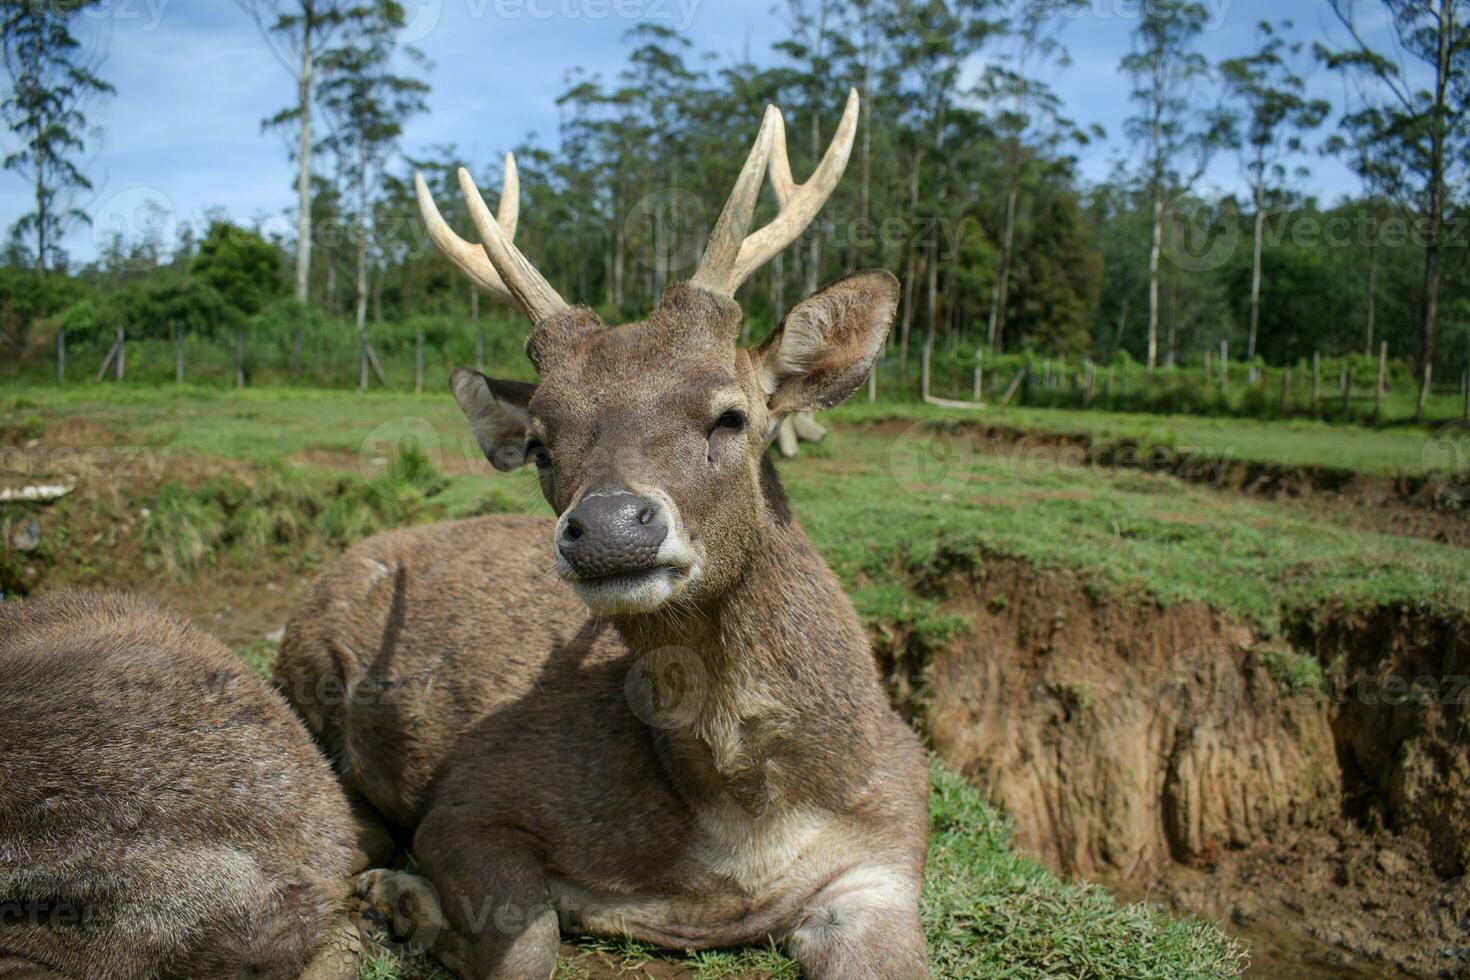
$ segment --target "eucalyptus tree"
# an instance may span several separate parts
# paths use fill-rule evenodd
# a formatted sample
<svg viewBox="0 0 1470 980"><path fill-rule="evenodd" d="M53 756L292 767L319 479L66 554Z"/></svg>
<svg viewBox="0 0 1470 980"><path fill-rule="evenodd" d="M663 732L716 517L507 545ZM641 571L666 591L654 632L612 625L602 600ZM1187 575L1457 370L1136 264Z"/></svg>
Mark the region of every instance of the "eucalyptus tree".
<svg viewBox="0 0 1470 980"><path fill-rule="evenodd" d="M78 162L89 136L85 111L91 99L114 92L113 86L99 76L101 54L85 52L72 27L75 20L92 2L33 2L29 0L5 0L0 10L0 46L11 85L0 105L0 111L18 146L4 157L3 166L29 183L34 210L20 217L11 233L17 241L34 236L34 269L43 277L58 255L61 240L70 224L89 221L85 212L74 206L74 194L93 187Z"/></svg>
<svg viewBox="0 0 1470 980"><path fill-rule="evenodd" d="M1381 0L1371 6L1387 15L1394 43L1382 51L1366 38L1353 0L1330 0L1330 5L1348 35L1349 43L1339 50L1318 48L1329 67L1352 74L1365 84L1363 107L1347 114L1342 123L1354 139L1383 145L1388 165L1414 177L1411 192L1423 217L1424 271L1419 321L1417 418L1422 419L1432 382L1444 252L1447 241L1446 217L1452 188L1462 183L1470 169L1470 0ZM1419 87L1408 59L1417 62L1417 71L1428 74L1429 87Z"/></svg>
<svg viewBox="0 0 1470 980"><path fill-rule="evenodd" d="M887 36L894 56L897 87L895 130L908 158L908 213L910 224L904 279L904 297L899 342L900 371L905 370L915 304L914 297L921 259L925 264L930 296L935 297L939 258L938 240L941 222L953 216L942 213L943 193L947 183L943 171L948 164L946 139L951 113L955 110L965 66L1002 25L990 17L996 5L982 0L894 0ZM931 301L927 314L931 341L936 311ZM935 162L926 181L925 165L931 156Z"/></svg>
<svg viewBox="0 0 1470 980"><path fill-rule="evenodd" d="M1212 70L1206 58L1193 48L1208 20L1205 5L1189 0L1141 0L1139 21L1133 33L1131 50L1121 59L1120 68L1134 80L1130 98L1138 112L1126 120L1127 133L1144 151L1144 178L1151 206L1151 240L1149 256L1147 367L1151 373L1157 362L1160 315L1159 267L1163 249L1166 211L1182 198L1201 177L1223 134L1219 119L1196 107L1200 83L1209 79Z"/></svg>
<svg viewBox="0 0 1470 980"><path fill-rule="evenodd" d="M384 191L384 168L397 152L405 120L426 109L427 82L399 70L399 55L410 68L424 64L422 56L414 49L397 43L396 35L405 24L405 7L395 0L380 0L371 12L353 21L338 45L324 52L319 60L322 76L318 95L334 126L323 144L340 163L344 179L344 209L350 216L355 257L355 321L361 345L359 387L366 387L369 367L374 356L366 337L366 316L369 292L370 254L383 243L376 240L376 213Z"/></svg>
<svg viewBox="0 0 1470 980"><path fill-rule="evenodd" d="M298 221L295 282L295 299L304 304L309 297L312 250L312 157L314 134L313 109L319 58L343 27L373 15L373 3L362 0L235 0L255 21L261 34L297 86L295 103L262 121L262 129L296 130L288 139L297 163Z"/></svg>
<svg viewBox="0 0 1470 980"><path fill-rule="evenodd" d="M1304 80L1295 68L1304 42L1285 40L1293 25L1287 20L1275 26L1265 20L1256 25L1261 47L1252 55L1223 61L1218 69L1236 113L1229 138L1240 155L1241 167L1251 192L1254 219L1250 314L1246 354L1248 361L1255 358L1260 315L1263 240L1269 204L1282 208L1290 201L1289 178L1305 179L1309 172L1303 164L1291 165L1304 149L1303 134L1320 126L1332 107L1324 100L1307 98Z"/></svg>
<svg viewBox="0 0 1470 980"><path fill-rule="evenodd" d="M1041 77L1068 68L1071 59L1058 35L1070 16L1085 9L1087 0L1059 0L1052 4L1023 3L1012 7L1004 26L1003 54L986 68L978 86L978 95L995 106L996 120L1004 148L1005 188L997 261L987 326L987 344L992 351L1003 347L1007 303L1014 256L1018 205L1024 178L1038 158L1044 160L1056 154L1068 142L1087 143L1092 136L1065 117L1061 99Z"/></svg>

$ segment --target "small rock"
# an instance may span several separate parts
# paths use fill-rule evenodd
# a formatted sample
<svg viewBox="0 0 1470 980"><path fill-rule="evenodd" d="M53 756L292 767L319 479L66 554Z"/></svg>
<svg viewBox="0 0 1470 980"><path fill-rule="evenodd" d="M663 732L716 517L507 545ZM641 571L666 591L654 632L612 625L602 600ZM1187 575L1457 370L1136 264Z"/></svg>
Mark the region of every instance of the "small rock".
<svg viewBox="0 0 1470 980"><path fill-rule="evenodd" d="M265 640L271 643L279 644L284 638L285 631L284 626L271 631L265 635Z"/></svg>
<svg viewBox="0 0 1470 980"><path fill-rule="evenodd" d="M38 522L33 518L15 529L12 534L12 545L18 550L25 553L33 552L39 544L41 536L41 529Z"/></svg>
<svg viewBox="0 0 1470 980"><path fill-rule="evenodd" d="M1409 873L1412 868L1411 862L1396 852L1385 848L1378 852L1376 860L1377 866L1386 874L1392 877L1397 877Z"/></svg>

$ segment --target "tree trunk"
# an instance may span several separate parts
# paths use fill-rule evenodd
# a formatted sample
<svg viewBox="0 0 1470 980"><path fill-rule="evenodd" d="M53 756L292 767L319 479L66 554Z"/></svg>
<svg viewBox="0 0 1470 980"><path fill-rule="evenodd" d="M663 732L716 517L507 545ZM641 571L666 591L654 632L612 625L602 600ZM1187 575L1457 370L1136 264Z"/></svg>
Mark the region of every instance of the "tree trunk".
<svg viewBox="0 0 1470 980"><path fill-rule="evenodd" d="M66 345L65 328L59 328L57 334L57 381L61 384L65 384L66 362Z"/></svg>
<svg viewBox="0 0 1470 980"><path fill-rule="evenodd" d="M304 7L302 55L298 93L298 103L300 111L298 190L298 243L296 259L295 299L302 304L308 302L312 243L310 178L311 174L312 89L314 64L312 7L307 3Z"/></svg>
<svg viewBox="0 0 1470 980"><path fill-rule="evenodd" d="M356 304L355 321L360 345L359 390L367 390L369 369L367 341L365 329L368 299L367 260L366 234L359 234L356 262Z"/></svg>
<svg viewBox="0 0 1470 980"><path fill-rule="evenodd" d="M1005 325L1005 310L1007 299L1009 271L1012 262L1015 218L1019 189L1019 173L1012 173L1006 203L998 277L994 293L995 299L991 312L988 333L989 346L992 351L999 351L1003 346L1003 337Z"/></svg>
<svg viewBox="0 0 1470 980"><path fill-rule="evenodd" d="M1256 210L1254 226L1253 260L1251 286L1249 330L1247 344L1247 360L1253 364L1256 355L1260 306L1262 252L1265 215L1262 189L1258 184L1254 190Z"/></svg>
<svg viewBox="0 0 1470 980"><path fill-rule="evenodd" d="M1450 64L1450 37L1453 27L1452 0L1440 0L1438 16L1438 50L1436 62L1435 115L1431 131L1430 177L1428 191L1429 218L1430 226L1425 252L1424 288L1422 305L1418 362L1420 385L1415 414L1416 421L1422 421L1432 384L1438 299L1441 275L1441 242L1443 226L1445 167L1445 113Z"/></svg>
<svg viewBox="0 0 1470 980"><path fill-rule="evenodd" d="M1375 215L1371 236L1368 245L1370 264L1368 280L1367 311L1365 350L1365 356L1371 356L1374 340L1377 283L1379 268L1379 258L1377 244L1378 229Z"/></svg>
<svg viewBox="0 0 1470 980"><path fill-rule="evenodd" d="M1162 247L1163 227L1163 202L1161 189L1156 186L1153 192L1152 205L1152 235L1149 256L1149 307L1147 353L1146 362L1150 377L1156 367L1157 359L1159 316L1159 266Z"/></svg>

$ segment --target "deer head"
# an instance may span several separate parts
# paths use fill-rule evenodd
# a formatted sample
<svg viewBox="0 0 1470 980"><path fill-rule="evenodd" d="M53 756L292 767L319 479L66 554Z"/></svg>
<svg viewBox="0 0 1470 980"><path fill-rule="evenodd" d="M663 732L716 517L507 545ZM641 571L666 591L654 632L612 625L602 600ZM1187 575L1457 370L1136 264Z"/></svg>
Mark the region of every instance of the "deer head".
<svg viewBox="0 0 1470 980"><path fill-rule="evenodd" d="M461 240L441 218L421 177L416 182L421 211L435 243L484 292L524 311L535 324L525 346L541 380L535 385L498 380L461 367L451 375L451 387L489 461L499 470L536 465L544 495L557 514L553 543L556 571L594 612L613 615L645 613L718 595L739 578L780 512L771 495L775 474L764 472L766 449L786 414L836 405L863 382L879 352L897 307L899 283L886 271L862 271L831 284L799 303L757 348L738 347L742 312L733 294L762 265L798 238L833 192L850 155L858 117L858 94L853 90L833 141L808 183L792 180L781 113L771 106L692 279L669 288L646 320L608 327L588 307L568 305L512 243L517 214L515 167L508 155L498 220L493 217L466 170L458 176L482 245ZM772 222L747 235L762 181L767 171L781 207Z"/></svg>

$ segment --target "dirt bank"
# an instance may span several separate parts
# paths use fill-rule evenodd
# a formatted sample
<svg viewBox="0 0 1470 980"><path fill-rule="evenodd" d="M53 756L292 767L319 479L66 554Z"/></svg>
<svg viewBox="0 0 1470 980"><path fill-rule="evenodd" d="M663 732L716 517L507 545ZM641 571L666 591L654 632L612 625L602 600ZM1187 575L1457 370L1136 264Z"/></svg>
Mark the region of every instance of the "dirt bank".
<svg viewBox="0 0 1470 980"><path fill-rule="evenodd" d="M887 667L897 695L936 747L1014 816L1018 843L1064 873L1145 884L1170 902L1244 925L1265 922L1313 937L1337 951L1343 966L1377 959L1425 976L1461 976L1470 923L1456 888L1470 855L1470 741L1461 685L1470 670L1466 627L1419 610L1317 611L1294 613L1286 640L1272 640L1204 605L1158 606L1098 599L1065 573L1039 573L1023 562L992 558L934 572L917 587L970 627L937 651L914 651L900 636L889 646Z"/></svg>

